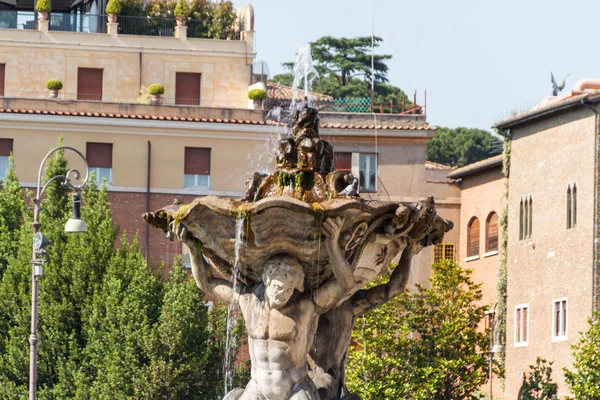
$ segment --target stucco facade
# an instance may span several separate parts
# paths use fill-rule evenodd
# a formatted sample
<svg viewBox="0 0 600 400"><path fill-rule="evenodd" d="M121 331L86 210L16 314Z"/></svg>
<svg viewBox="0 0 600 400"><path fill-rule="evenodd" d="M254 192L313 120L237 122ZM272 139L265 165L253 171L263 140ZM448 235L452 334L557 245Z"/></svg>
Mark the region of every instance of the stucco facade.
<svg viewBox="0 0 600 400"><path fill-rule="evenodd" d="M587 330L587 318L592 315L594 290L593 283L594 259L596 170L596 115L588 108L574 102L570 108L549 111L538 117L512 123L501 123L500 127L510 132L512 147L510 163L507 266L508 280L507 304L506 371L506 398L517 398L523 376L539 356L553 362L553 377L559 385L559 398L568 395L568 388L564 381L563 367L571 367L573 358L571 346L580 338L580 333ZM575 184L577 189L576 204L576 226L567 228L567 212L573 208L568 203L568 191ZM530 222L525 222L521 201L531 198Z"/></svg>

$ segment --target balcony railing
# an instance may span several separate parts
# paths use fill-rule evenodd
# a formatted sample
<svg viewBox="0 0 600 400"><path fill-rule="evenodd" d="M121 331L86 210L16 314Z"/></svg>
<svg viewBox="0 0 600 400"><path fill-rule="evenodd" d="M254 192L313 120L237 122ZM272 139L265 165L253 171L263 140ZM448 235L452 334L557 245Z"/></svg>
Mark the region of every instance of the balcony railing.
<svg viewBox="0 0 600 400"><path fill-rule="evenodd" d="M96 14L50 12L49 31L100 33L106 33L106 26L107 20L106 15ZM173 37L176 25L176 18L164 18L140 16L128 16L118 15L119 34L151 36ZM209 21L190 19L187 23L187 38L203 38L240 40L240 33L233 21ZM37 22L36 13L32 11L0 10L0 29L28 29L33 30L37 28Z"/></svg>
<svg viewBox="0 0 600 400"><path fill-rule="evenodd" d="M17 29L24 30L22 29L32 30L36 29L36 13L32 11L1 10L0 11L0 29Z"/></svg>
<svg viewBox="0 0 600 400"><path fill-rule="evenodd" d="M150 97L140 96L129 96L102 94L103 95L91 94L71 93L60 91L56 100L62 100L90 102L118 103L127 104L141 104L148 105L152 103ZM179 98L169 98L161 97L160 102L161 105L172 105L184 107L205 107L224 108L247 109L249 104L246 102L223 100L203 100ZM2 98L37 99L49 99L49 91L45 90L39 91L23 91L5 90Z"/></svg>

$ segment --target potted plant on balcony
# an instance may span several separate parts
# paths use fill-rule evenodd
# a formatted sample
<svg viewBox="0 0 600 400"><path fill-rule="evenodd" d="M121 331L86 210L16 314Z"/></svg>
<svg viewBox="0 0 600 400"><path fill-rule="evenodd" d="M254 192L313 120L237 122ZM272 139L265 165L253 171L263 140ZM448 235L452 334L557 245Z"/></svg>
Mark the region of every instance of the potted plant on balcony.
<svg viewBox="0 0 600 400"><path fill-rule="evenodd" d="M40 21L41 20L48 20L49 13L51 9L51 7L50 0L37 0L36 4L35 9L38 13Z"/></svg>
<svg viewBox="0 0 600 400"><path fill-rule="evenodd" d="M265 90L261 89L253 89L248 92L248 98L253 101L253 105L255 109L261 109L262 107L262 101L266 99L266 94Z"/></svg>
<svg viewBox="0 0 600 400"><path fill-rule="evenodd" d="M156 83L155 84L151 84L148 88L148 92L151 96L151 102L154 106L161 103L161 95L164 94L164 86L160 84Z"/></svg>
<svg viewBox="0 0 600 400"><path fill-rule="evenodd" d="M58 93L63 87L63 85L61 81L56 79L51 79L46 82L46 87L49 91L49 98L58 98Z"/></svg>
<svg viewBox="0 0 600 400"><path fill-rule="evenodd" d="M122 8L122 4L120 0L109 0L109 2L108 2L105 10L107 14L108 22L112 23L116 23L118 14L120 13Z"/></svg>
<svg viewBox="0 0 600 400"><path fill-rule="evenodd" d="M186 26L187 18L190 12L190 8L188 3L187 0L178 0L175 8L174 13L177 22L177 26Z"/></svg>

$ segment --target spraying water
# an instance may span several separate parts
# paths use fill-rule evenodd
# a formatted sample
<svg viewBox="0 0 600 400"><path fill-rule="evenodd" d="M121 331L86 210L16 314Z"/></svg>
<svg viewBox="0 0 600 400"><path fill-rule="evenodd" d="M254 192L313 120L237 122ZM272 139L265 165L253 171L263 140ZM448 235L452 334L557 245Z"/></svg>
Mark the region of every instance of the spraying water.
<svg viewBox="0 0 600 400"><path fill-rule="evenodd" d="M303 84L304 88L303 98L310 102L315 100L311 96L312 83L319 75L313 64L310 46L308 42L299 47L296 60L293 71L294 77L292 88L293 97L291 105L292 110L296 108L296 104L298 100L300 85Z"/></svg>
<svg viewBox="0 0 600 400"><path fill-rule="evenodd" d="M233 370L233 349L237 347L233 342L233 331L237 325L237 304L229 304L227 312L226 350L225 355L225 381L224 385L225 393L226 394L233 389L233 381L234 377ZM245 219L242 215L236 219L236 234L234 248L234 262L232 272L232 278L233 290L237 292L239 288L239 279L238 281L241 259L241 254L244 243L243 230Z"/></svg>

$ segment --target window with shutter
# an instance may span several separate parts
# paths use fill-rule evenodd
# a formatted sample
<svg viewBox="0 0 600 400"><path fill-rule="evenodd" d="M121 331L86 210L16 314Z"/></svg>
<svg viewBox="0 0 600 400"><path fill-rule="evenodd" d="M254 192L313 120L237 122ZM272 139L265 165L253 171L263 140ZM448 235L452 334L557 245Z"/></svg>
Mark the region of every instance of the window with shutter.
<svg viewBox="0 0 600 400"><path fill-rule="evenodd" d="M103 70L95 68L78 68L77 98L78 100L97 101L102 101L103 90Z"/></svg>
<svg viewBox="0 0 600 400"><path fill-rule="evenodd" d="M201 74L197 73L192 73L176 72L175 104L180 105L200 105L201 79Z"/></svg>
<svg viewBox="0 0 600 400"><path fill-rule="evenodd" d="M113 145L110 143L96 143L88 142L86 145L86 157L90 171L95 172L95 178L96 182L101 183L106 179L107 184L112 184L112 153Z"/></svg>
<svg viewBox="0 0 600 400"><path fill-rule="evenodd" d="M8 169L10 156L13 150L13 139L0 139L0 180L3 180L5 176Z"/></svg>
<svg viewBox="0 0 600 400"><path fill-rule="evenodd" d="M351 171L352 169L352 153L348 152L335 152L334 155L334 167L336 170L340 170Z"/></svg>
<svg viewBox="0 0 600 400"><path fill-rule="evenodd" d="M487 219L486 226L486 252L498 251L498 223L499 219L497 214L495 212L491 212Z"/></svg>
<svg viewBox="0 0 600 400"><path fill-rule="evenodd" d="M480 225L479 220L474 216L469 223L467 231L467 257L479 256L479 245L480 229Z"/></svg>
<svg viewBox="0 0 600 400"><path fill-rule="evenodd" d="M210 188L210 175L211 153L211 148L201 148L185 147L184 162L184 187L197 187Z"/></svg>
<svg viewBox="0 0 600 400"><path fill-rule="evenodd" d="M5 86L5 64L0 64L0 96L4 96Z"/></svg>

